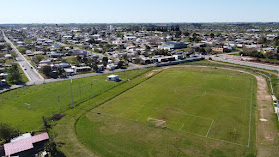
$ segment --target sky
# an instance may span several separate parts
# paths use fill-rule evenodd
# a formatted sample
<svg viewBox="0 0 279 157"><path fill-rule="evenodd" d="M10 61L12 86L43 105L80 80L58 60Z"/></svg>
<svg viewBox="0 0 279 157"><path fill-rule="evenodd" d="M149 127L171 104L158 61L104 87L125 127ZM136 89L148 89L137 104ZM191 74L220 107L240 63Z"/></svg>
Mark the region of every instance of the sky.
<svg viewBox="0 0 279 157"><path fill-rule="evenodd" d="M0 24L23 23L162 23L181 22L185 23L198 22L279 22L279 0L0 0Z"/></svg>

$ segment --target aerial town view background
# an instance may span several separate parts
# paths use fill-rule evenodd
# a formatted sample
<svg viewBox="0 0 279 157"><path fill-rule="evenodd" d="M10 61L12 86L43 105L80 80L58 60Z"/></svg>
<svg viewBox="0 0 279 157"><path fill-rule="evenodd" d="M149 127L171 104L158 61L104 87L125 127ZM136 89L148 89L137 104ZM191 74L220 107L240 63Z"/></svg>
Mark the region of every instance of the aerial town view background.
<svg viewBox="0 0 279 157"><path fill-rule="evenodd" d="M231 7L239 6L240 12L224 9L225 3L209 2L202 0L198 2L174 0L181 6L166 1L158 2L129 2L124 0L118 1L100 2L83 0L79 3L72 1L66 3L62 0L53 6L46 2L28 2L17 1L14 6L20 13L0 14L0 156L6 157L15 156L24 157L39 156L43 157L84 156L194 156L227 157L241 156L248 157L273 157L279 155L279 22L274 8L278 2L269 0L265 2L259 1L249 10L242 9L251 5L250 0L246 2L233 3ZM270 11L258 15L257 7L271 7ZM9 7L3 7L3 12L9 11ZM0 2L4 6L9 6L8 2ZM201 10L196 13L192 12L197 8ZM193 6L185 10L186 5ZM26 10L21 5L31 9Z"/></svg>

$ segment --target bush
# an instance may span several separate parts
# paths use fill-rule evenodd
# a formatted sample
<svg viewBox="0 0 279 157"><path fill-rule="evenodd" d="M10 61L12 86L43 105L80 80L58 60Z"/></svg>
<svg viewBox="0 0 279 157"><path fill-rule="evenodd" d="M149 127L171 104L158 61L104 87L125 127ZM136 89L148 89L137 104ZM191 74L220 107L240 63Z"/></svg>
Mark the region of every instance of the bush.
<svg viewBox="0 0 279 157"><path fill-rule="evenodd" d="M52 116L51 119L52 121L56 121L62 119L60 118L64 117L64 114L56 114Z"/></svg>
<svg viewBox="0 0 279 157"><path fill-rule="evenodd" d="M5 123L0 123L0 141L3 140L7 141L11 139L12 138L17 136L19 132L19 130L14 128L9 124Z"/></svg>

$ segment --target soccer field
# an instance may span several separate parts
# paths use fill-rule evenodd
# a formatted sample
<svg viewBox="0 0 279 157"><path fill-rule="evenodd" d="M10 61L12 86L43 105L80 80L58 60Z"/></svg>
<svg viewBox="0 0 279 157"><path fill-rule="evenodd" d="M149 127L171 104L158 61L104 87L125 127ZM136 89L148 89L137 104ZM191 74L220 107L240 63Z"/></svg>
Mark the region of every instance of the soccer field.
<svg viewBox="0 0 279 157"><path fill-rule="evenodd" d="M256 97L256 81L253 76L239 72L227 70L208 68L173 68L165 70L108 102L93 110L80 118L76 125L76 129L79 139L93 151L100 155L109 156L200 156L214 156L218 155L231 156L244 156L254 154L254 149L255 129L254 108Z"/></svg>

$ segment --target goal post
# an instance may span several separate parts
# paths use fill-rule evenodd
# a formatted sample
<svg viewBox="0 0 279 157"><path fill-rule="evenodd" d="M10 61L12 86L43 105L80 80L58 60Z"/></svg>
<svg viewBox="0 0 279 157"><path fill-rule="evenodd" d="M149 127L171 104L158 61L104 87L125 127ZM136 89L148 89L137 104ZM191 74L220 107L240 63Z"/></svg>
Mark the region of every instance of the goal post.
<svg viewBox="0 0 279 157"><path fill-rule="evenodd" d="M148 117L147 122L148 125L157 127L166 128L166 121L158 119L153 118L149 118Z"/></svg>

